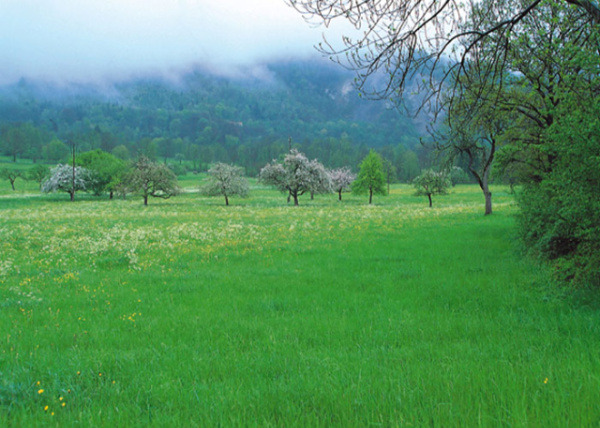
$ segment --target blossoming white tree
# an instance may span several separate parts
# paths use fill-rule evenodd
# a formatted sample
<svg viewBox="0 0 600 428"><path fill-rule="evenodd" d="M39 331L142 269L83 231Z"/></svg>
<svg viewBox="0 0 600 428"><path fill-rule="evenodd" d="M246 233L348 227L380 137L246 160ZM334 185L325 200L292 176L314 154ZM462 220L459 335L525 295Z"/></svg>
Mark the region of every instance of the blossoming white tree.
<svg viewBox="0 0 600 428"><path fill-rule="evenodd" d="M74 198L75 192L82 190L86 190L89 186L91 178L89 171L87 169L80 167L75 167L65 164L60 164L51 169L49 177L44 181L41 188L42 192L47 193L59 191L69 193L71 202Z"/></svg>
<svg viewBox="0 0 600 428"><path fill-rule="evenodd" d="M283 163L279 163L274 160L261 169L259 176L259 180L263 183L273 186L292 197L294 201L294 205L299 205L297 198L307 192L322 193L327 193L332 191L332 185L331 180L324 166L315 159L311 161L303 154L293 148L285 157Z"/></svg>
<svg viewBox="0 0 600 428"><path fill-rule="evenodd" d="M234 165L230 165L223 163L215 163L208 171L209 179L208 183L201 188L201 193L211 196L224 196L226 205L229 205L229 197L235 195L242 197L247 197L249 188L247 179L243 175L243 168Z"/></svg>
<svg viewBox="0 0 600 428"><path fill-rule="evenodd" d="M345 167L329 171L329 173L332 183L333 190L339 195L339 201L343 200L342 199L342 193L350 191L352 182L356 179L356 175L352 173L349 167Z"/></svg>

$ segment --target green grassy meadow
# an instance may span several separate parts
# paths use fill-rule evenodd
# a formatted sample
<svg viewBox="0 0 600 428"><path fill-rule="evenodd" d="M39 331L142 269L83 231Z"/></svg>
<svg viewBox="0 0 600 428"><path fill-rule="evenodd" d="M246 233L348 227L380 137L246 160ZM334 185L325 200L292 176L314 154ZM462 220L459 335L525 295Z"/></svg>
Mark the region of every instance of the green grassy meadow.
<svg viewBox="0 0 600 428"><path fill-rule="evenodd" d="M367 198L345 194L342 204L332 195L301 198L299 207L288 206L283 195L253 183L250 199L231 199L232 206L225 208L223 199L200 197L195 191L199 177L187 176L181 182L189 192L168 200L152 200L146 208L139 197L111 201L81 194L71 204L66 194L38 195L33 182L13 193L6 182L0 182L0 426L425 426L598 426L600 420L600 313L597 303L552 285L549 273L520 254L514 228L516 206L506 187L494 187L495 214L483 217L483 198L477 186L456 186L448 196L434 197L433 209L407 185L394 185L388 197L375 197L373 206L366 205Z"/></svg>

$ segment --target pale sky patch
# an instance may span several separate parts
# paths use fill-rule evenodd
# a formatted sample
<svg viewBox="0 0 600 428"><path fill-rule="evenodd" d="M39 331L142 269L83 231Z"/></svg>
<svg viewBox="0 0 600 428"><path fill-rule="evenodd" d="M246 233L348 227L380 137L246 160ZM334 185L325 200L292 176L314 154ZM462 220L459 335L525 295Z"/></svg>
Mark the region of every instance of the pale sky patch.
<svg viewBox="0 0 600 428"><path fill-rule="evenodd" d="M197 67L225 70L281 58L317 55L313 47L321 41L323 29L310 27L296 11L288 7L282 0L0 0L0 84L13 83L22 78L54 82L71 82L78 83L114 81L152 74L173 75Z"/></svg>

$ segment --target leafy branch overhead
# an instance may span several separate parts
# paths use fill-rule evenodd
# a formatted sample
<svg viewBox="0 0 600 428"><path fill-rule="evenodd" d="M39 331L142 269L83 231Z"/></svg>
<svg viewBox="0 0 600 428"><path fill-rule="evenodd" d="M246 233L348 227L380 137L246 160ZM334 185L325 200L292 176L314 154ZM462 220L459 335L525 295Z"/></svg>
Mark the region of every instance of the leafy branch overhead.
<svg viewBox="0 0 600 428"><path fill-rule="evenodd" d="M540 0L491 0L479 2L462 2L429 0L375 1L331 0L287 0L288 4L296 9L312 22L322 22L327 26L334 20L345 20L356 29L343 37L339 45L326 39L319 46L319 50L347 68L357 71L357 85L360 90L376 98L390 99L400 104L404 102L410 103L413 94L420 94L421 106L430 103L436 112L442 107L440 95L444 92L446 83L458 87L458 77L464 73L473 52L485 44L489 46L488 55L487 82L494 86L506 76L505 62L507 53L513 49L514 36L521 33L520 24L524 19L545 6L547 2ZM600 24L600 7L595 0L554 0L576 10L581 20L589 27Z"/></svg>

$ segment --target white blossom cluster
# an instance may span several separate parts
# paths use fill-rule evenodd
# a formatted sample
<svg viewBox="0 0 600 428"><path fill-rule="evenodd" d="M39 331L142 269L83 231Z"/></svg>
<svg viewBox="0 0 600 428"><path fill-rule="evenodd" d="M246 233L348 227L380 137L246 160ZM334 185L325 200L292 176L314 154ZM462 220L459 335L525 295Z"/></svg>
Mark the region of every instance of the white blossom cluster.
<svg viewBox="0 0 600 428"><path fill-rule="evenodd" d="M329 171L329 173L334 191L339 194L339 200L343 199L342 198L342 193L345 192L350 191L350 187L352 183L356 178L356 174L352 173L349 167L342 167L344 168L334 169Z"/></svg>
<svg viewBox="0 0 600 428"><path fill-rule="evenodd" d="M67 164L59 164L51 169L49 176L42 184L42 192L47 193L59 191L70 193L73 193L80 190L86 190L90 183L91 175L87 169L76 166L73 170L73 167Z"/></svg>
<svg viewBox="0 0 600 428"><path fill-rule="evenodd" d="M260 181L266 184L274 186L281 191L289 194L294 200L294 204L298 206L298 197L308 192L317 193L329 193L333 191L331 178L324 166L315 159L311 161L303 154L293 148L285 157L282 164L274 160L261 169L259 176Z"/></svg>

